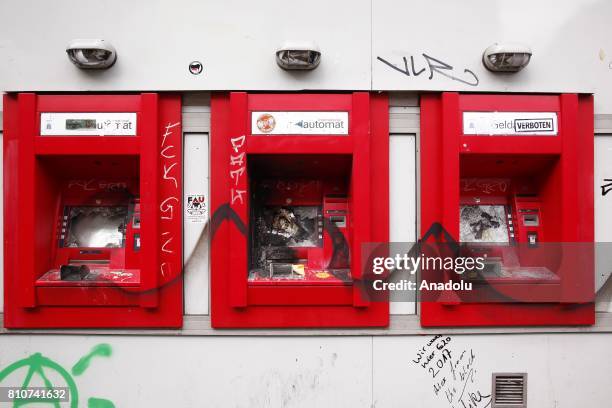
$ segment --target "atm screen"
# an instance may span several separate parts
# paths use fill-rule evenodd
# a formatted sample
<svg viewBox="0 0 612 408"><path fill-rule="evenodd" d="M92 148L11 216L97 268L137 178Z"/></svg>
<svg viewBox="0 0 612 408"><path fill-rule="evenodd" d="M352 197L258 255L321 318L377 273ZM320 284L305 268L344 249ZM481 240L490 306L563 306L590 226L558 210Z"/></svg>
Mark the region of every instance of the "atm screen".
<svg viewBox="0 0 612 408"><path fill-rule="evenodd" d="M308 263L307 250L316 247L322 248L323 244L322 235L322 208L318 206L272 206L268 205L257 208L254 215L251 270L249 280L255 280L259 278L270 279L305 279L305 268Z"/></svg>
<svg viewBox="0 0 612 408"><path fill-rule="evenodd" d="M322 245L319 226L321 207L317 206L266 206L261 209L259 216L255 222L255 239L258 244L262 246L307 247L318 247Z"/></svg>
<svg viewBox="0 0 612 408"><path fill-rule="evenodd" d="M63 227L66 231L62 242L64 247L116 248L124 247L125 233L128 215L128 206L66 206L64 212Z"/></svg>
<svg viewBox="0 0 612 408"><path fill-rule="evenodd" d="M78 130L82 129L91 130L96 130L96 119L66 119L65 126L67 130Z"/></svg>
<svg viewBox="0 0 612 408"><path fill-rule="evenodd" d="M460 208L460 241L471 243L509 243L506 206L502 205L462 205Z"/></svg>

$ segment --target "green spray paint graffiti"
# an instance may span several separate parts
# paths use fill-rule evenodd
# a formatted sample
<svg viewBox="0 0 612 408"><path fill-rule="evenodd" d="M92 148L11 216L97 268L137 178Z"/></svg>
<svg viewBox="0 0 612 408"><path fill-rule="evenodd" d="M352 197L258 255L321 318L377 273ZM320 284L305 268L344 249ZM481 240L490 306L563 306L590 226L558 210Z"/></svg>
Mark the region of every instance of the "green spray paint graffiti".
<svg viewBox="0 0 612 408"><path fill-rule="evenodd" d="M45 369L54 371L60 375L66 383L70 392L71 400L71 408L78 408L78 393L76 384L71 375L59 364L43 356L39 353L35 353L28 357L18 361L10 365L0 372L0 383L11 373L23 367L28 367L27 373L21 388L28 388L34 375L39 376L44 383L46 388L50 389L54 386L50 381L45 373ZM16 400L13 405L14 408L24 405L30 404L37 401L33 399L25 399L21 400ZM52 401L55 407L60 407L59 401Z"/></svg>
<svg viewBox="0 0 612 408"><path fill-rule="evenodd" d="M102 343L94 346L91 352L82 357L72 368L72 374L76 376L80 376L89 366L91 359L95 356L111 357L112 350L109 344Z"/></svg>
<svg viewBox="0 0 612 408"><path fill-rule="evenodd" d="M60 376L63 380L70 393L70 408L79 408L79 395L76 383L73 376L79 376L83 374L89 366L92 358L96 356L106 357L110 357L112 353L112 349L110 345L103 343L95 346L72 367L72 375L58 363L44 356L40 353L35 353L24 359L14 362L3 369L0 373L0 384L11 374L20 369L27 368L27 373L21 387L23 389L27 388L35 377L43 382L45 387L50 390L54 386L49 379L48 374L53 373ZM100 398L90 397L87 403L87 408L114 408L115 406L111 401ZM17 408L25 405L34 404L40 404L40 400L32 399L15 400L12 408ZM51 404L57 408L61 408L60 401L56 400L45 400L46 403Z"/></svg>

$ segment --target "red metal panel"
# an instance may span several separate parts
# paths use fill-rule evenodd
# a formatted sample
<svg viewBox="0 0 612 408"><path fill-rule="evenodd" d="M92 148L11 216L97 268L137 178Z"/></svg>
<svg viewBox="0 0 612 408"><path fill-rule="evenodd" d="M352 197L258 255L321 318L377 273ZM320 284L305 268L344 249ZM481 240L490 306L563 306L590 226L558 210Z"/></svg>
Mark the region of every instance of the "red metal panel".
<svg viewBox="0 0 612 408"><path fill-rule="evenodd" d="M347 306L352 300L352 286L320 286L309 286L305 287L293 286L287 287L280 291L274 286L250 287L248 290L248 304L251 306L285 306L298 304L302 306L321 305L338 305Z"/></svg>
<svg viewBox="0 0 612 408"><path fill-rule="evenodd" d="M371 195L370 199L371 207L371 212L376 215L376 219L371 221L371 238L373 242L388 242L389 238L389 172L384 170L389 168L389 122L388 118L389 112L388 99L386 94L374 93L370 95L370 153Z"/></svg>
<svg viewBox="0 0 612 408"><path fill-rule="evenodd" d="M575 147L579 160L577 164L578 169L577 176L580 182L576 196L579 197L594 197L594 173L593 169L594 157L594 114L593 95L578 95L578 115L576 119L577 135L577 142ZM586 242L594 242L595 236L594 228L590 227L594 224L594 202L586 202L579 206L579 212L578 217L582 222L577 223L578 230L576 234L581 237Z"/></svg>
<svg viewBox="0 0 612 408"><path fill-rule="evenodd" d="M263 110L272 111L351 111L353 99L353 94L349 93L341 94L328 94L322 95L310 94L302 94L300 95L292 93L280 94L258 94L254 93L249 95L248 109L251 111ZM248 121L250 125L250 117Z"/></svg>
<svg viewBox="0 0 612 408"><path fill-rule="evenodd" d="M18 172L14 170L19 164L19 146L17 137L18 133L18 114L12 115L4 114L3 139L3 163L12 163L14 167L11 169L4 168L3 177L3 219L6 220L10 217L18 217L19 206L17 200L9 198L7 186L14 188L19 186ZM20 278L14 279L6 279L6 273L4 273L4 291L3 296L5 308L5 312L4 321L10 320L8 325L15 324L11 322L12 316L7 311L6 304L25 305L20 301L21 295L19 287ZM13 256L12 258L6 254L17 253L18 248L17 239L8 240L4 238L3 243L4 262L3 270L17 270L17 257ZM3 104L5 111L18 112L18 105L16 95L3 94ZM3 224L3 236L6 237L10 234L15 232L6 221Z"/></svg>
<svg viewBox="0 0 612 408"><path fill-rule="evenodd" d="M145 292L141 297L141 306L151 308L158 307L158 291L154 289L158 286L159 249L158 202L159 198L158 189L160 170L159 171L158 124L157 109L158 99L156 94L142 94L142 117L147 119L140 125L141 135L140 176L141 189L140 194L141 215L143 220L155 220L155 222L142 222L141 227L142 236L141 243L141 258L142 268L154 272L142 274L141 285Z"/></svg>
<svg viewBox="0 0 612 408"><path fill-rule="evenodd" d="M533 176L538 175L544 162L552 169L540 192L544 220L548 224L545 242L593 242L594 233L593 198L593 115L591 96L572 95L466 95L454 93L444 93L440 95L429 94L422 97L421 136L421 237L435 230L438 222L455 240L459 241L459 181L462 173L472 176L476 173L482 177L501 177L497 168L482 166L484 157L503 158L522 154L525 167L533 166ZM547 303L525 304L508 303L494 304L423 302L421 309L421 325L426 326L493 326L516 325L586 325L594 323L594 307L593 303L575 304ZM462 135L462 115L463 111L556 112L558 116L559 130L557 137L518 136L480 137ZM587 266L582 270L574 270L561 276L560 288L541 289L542 293L576 293L575 287L589 288L588 282L593 280L592 269Z"/></svg>
<svg viewBox="0 0 612 408"><path fill-rule="evenodd" d="M182 135L180 126L181 104L180 95L54 95L12 94L5 96L4 182L5 298L5 327L12 328L78 327L180 327L182 323L182 225L181 192ZM73 178L88 178L92 177L121 178L122 175L139 179L140 234L141 248L128 262L136 264L138 280L124 285L95 282L89 286L74 282L50 282L46 272L65 262L66 250L58 250L60 205L66 198L63 186ZM136 112L138 121L136 136L88 137L40 137L40 112ZM124 257L125 249L118 249L112 254L110 266L117 264L117 256ZM107 252L98 250L89 256L93 259ZM132 237L126 241L132 246L136 244ZM103 202L100 195L96 202Z"/></svg>
<svg viewBox="0 0 612 408"><path fill-rule="evenodd" d="M229 203L230 209L236 216L238 221L248 227L249 212L248 203L249 190L248 185L246 148L248 117L245 113L247 110L248 96L243 92L230 94L231 123L229 139L224 143L228 143L230 153L228 166L230 198ZM236 225L230 225L229 238L231 247L229 258L229 291L229 304L233 307L245 307L247 303L247 286L245 276L245 272L247 268L248 247L246 234L238 229Z"/></svg>
<svg viewBox="0 0 612 408"><path fill-rule="evenodd" d="M75 95L38 95L38 111L41 112L140 112L141 106L141 95L136 94L128 95L78 95L78 104L75 105Z"/></svg>
<svg viewBox="0 0 612 408"><path fill-rule="evenodd" d="M320 153L320 145L311 143L313 138L306 136L292 136L289 138L278 137L274 146L274 153L283 154L313 154ZM317 136L319 143L326 146L326 152L330 154L351 154L353 151L353 142L350 137L340 137ZM258 153L263 154L271 152L270 144L265 139L259 138L249 138L246 143L248 151L254 154Z"/></svg>
<svg viewBox="0 0 612 408"><path fill-rule="evenodd" d="M459 136L461 132L461 124L459 108L459 96L455 93L444 93L442 96L442 114L443 118L442 125L442 161L440 164L442 167L442 180L447 181L442 184L443 188L443 196L444 210L442 218L442 224L453 237L457 240L459 239L459 182L451 182L457 179L459 172L459 155L456 153L459 148ZM423 153L424 160L427 160L427 154Z"/></svg>
<svg viewBox="0 0 612 408"><path fill-rule="evenodd" d="M464 94L460 95L449 93L443 95L455 95L458 99L455 113L450 114L459 121L457 131L461 142L460 151L464 153L503 154L560 154L562 150L562 138L511 136L498 137L492 145L487 138L468 136L462 136L462 120L461 115L462 111L503 112L555 112L560 116L561 109L560 97L551 95L538 95L536 100L531 95L514 95L510 98L506 95L486 95Z"/></svg>
<svg viewBox="0 0 612 408"><path fill-rule="evenodd" d="M459 100L459 107L461 111L477 111L488 112L495 111L502 112L506 111L537 112L549 111L558 112L560 109L560 101L558 95L536 95L514 94L489 94L485 95L479 94L461 94Z"/></svg>
<svg viewBox="0 0 612 408"><path fill-rule="evenodd" d="M371 211L371 186L373 181L380 182L380 180L375 180L370 167L370 142L371 138L369 120L370 105L369 94L361 92L353 94L352 124L351 129L354 144L352 176L352 196L351 217L356 220L352 223L353 236L360 238L352 240L351 255L351 273L354 281L362 280L361 250L362 242L372 242L370 217ZM353 286L353 305L357 307L366 307L370 301L363 296L364 292L357 284Z"/></svg>
<svg viewBox="0 0 612 408"><path fill-rule="evenodd" d="M166 309L169 319L167 324L176 327L182 326L183 308L183 261L182 257L183 247L182 243L183 231L183 192L182 188L183 162L183 137L181 115L181 94L159 94L158 99L158 130L157 134L158 152L158 186L157 191L158 197L156 215L159 219L158 228L158 244L157 253L159 263L154 271L156 278L156 285L152 290L158 292L159 304L155 312L163 312L159 309Z"/></svg>
<svg viewBox="0 0 612 408"><path fill-rule="evenodd" d="M80 137L56 137L52 139L46 138L37 138L34 142L35 153L38 155L95 155L99 154L106 155L137 155L140 151L140 142L139 138L115 136L111 138L98 138L96 139Z"/></svg>
<svg viewBox="0 0 612 408"><path fill-rule="evenodd" d="M360 279L359 263L355 262L361 243L388 240L388 109L386 95L371 96L366 93L346 94L260 94L233 93L212 95L211 191L212 215L211 273L212 327L332 327L383 326L388 324L388 304L363 301L350 283L338 286L337 281L309 283L304 282L293 285L261 282L248 283L248 253L250 178L249 155L269 154L274 168L274 161L287 166L285 155L320 155L327 158L334 154L350 155L352 163L349 206L352 213L348 219L353 238L351 250L351 276ZM251 111L349 111L349 134L345 136L318 135L314 136L287 135L255 136L250 135ZM333 174L339 169L323 165L314 170L318 175ZM244 191L244 203L237 198L235 189ZM243 153L247 163L242 171L240 158Z"/></svg>
<svg viewBox="0 0 612 408"><path fill-rule="evenodd" d="M37 301L39 306L82 306L86 307L115 306L136 306L140 305L142 296L140 295L127 292L121 288L83 287L77 289L64 287L55 288L45 287L37 287L36 290Z"/></svg>
<svg viewBox="0 0 612 408"><path fill-rule="evenodd" d="M22 307L36 307L35 293L31 283L35 278L34 263L38 243L32 239L35 235L36 222L34 205L35 189L35 158L33 152L34 137L36 133L35 125L36 121L36 95L30 93L18 95L18 132L17 139L19 160L17 168L18 174L18 184L12 187L17 189L18 210L16 219L18 223L16 231L17 238L20 243L33 241L34 245L18 245L18 259L15 265L19 265L18 284L17 291L20 295L17 304ZM9 195L6 199L11 200L16 198ZM15 219L10 215L7 221ZM7 111L4 115L11 114ZM5 277L7 272L5 268Z"/></svg>

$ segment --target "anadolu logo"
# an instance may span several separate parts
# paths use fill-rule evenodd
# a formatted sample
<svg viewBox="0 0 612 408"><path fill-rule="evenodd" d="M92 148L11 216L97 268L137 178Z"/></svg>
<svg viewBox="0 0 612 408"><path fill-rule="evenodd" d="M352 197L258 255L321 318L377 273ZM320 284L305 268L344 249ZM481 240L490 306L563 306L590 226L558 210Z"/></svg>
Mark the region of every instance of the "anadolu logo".
<svg viewBox="0 0 612 408"><path fill-rule="evenodd" d="M259 116L256 123L259 130L264 133L269 133L273 131L275 127L276 123L275 117L270 114L266 113Z"/></svg>

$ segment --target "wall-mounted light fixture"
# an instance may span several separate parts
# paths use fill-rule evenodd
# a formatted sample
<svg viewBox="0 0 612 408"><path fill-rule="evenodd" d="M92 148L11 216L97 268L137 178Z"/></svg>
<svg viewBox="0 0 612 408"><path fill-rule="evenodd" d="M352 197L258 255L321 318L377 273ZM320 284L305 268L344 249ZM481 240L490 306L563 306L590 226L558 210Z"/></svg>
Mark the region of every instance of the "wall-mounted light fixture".
<svg viewBox="0 0 612 408"><path fill-rule="evenodd" d="M517 72L523 69L529 62L532 55L532 52L530 48L526 46L517 44L499 44L495 43L486 49L483 54L483 62L486 68L494 72Z"/></svg>
<svg viewBox="0 0 612 408"><path fill-rule="evenodd" d="M321 57L321 52L318 46L312 42L285 42L276 52L276 60L278 65L285 70L311 70L315 68L319 65Z"/></svg>
<svg viewBox="0 0 612 408"><path fill-rule="evenodd" d="M70 61L79 68L84 69L105 69L109 68L115 63L117 56L115 49L110 43L100 39L75 39L70 42L66 49Z"/></svg>

